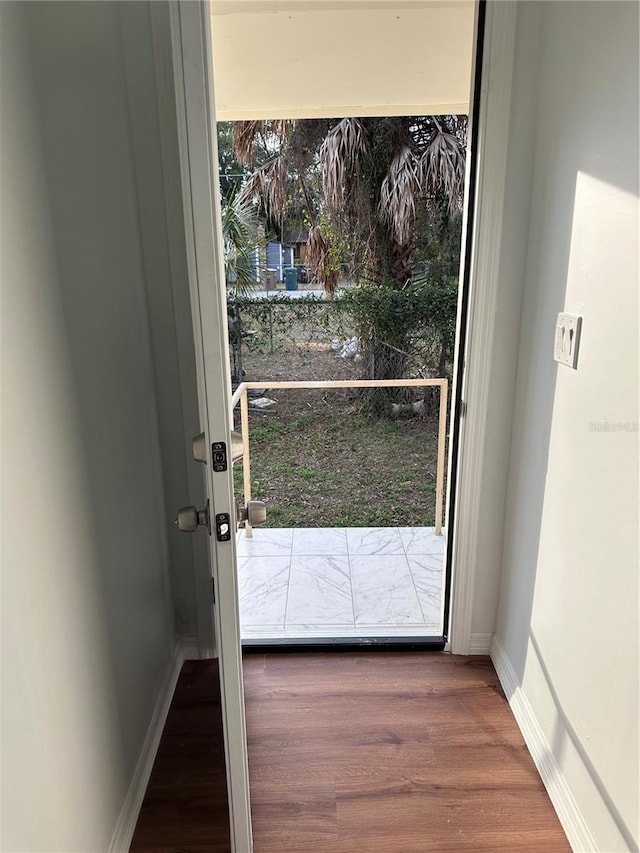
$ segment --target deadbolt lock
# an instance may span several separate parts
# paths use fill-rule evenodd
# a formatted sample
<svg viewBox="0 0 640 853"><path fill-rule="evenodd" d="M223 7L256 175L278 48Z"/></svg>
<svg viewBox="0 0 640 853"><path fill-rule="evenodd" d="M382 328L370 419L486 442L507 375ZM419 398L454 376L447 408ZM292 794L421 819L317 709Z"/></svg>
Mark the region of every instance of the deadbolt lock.
<svg viewBox="0 0 640 853"><path fill-rule="evenodd" d="M206 437L204 432L203 432L192 438L192 453L194 461L207 465L207 452Z"/></svg>
<svg viewBox="0 0 640 853"><path fill-rule="evenodd" d="M214 471L221 472L227 470L227 448L225 442L214 442L212 445L212 454ZM207 465L207 452L206 437L204 432L203 432L192 438L192 453L194 461L198 462ZM231 459L232 463L243 457L243 446L242 435L236 431L232 430L230 434L231 438Z"/></svg>

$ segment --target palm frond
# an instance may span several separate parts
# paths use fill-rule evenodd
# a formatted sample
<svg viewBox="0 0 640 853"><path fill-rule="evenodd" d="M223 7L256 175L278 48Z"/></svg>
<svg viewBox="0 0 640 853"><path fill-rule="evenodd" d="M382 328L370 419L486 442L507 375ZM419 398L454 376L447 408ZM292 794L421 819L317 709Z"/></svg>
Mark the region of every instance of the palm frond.
<svg viewBox="0 0 640 853"><path fill-rule="evenodd" d="M381 186L379 205L379 213L381 217L389 226L397 242L401 247L409 242L415 217L415 201L420 189L420 181L418 171L418 161L409 146L405 145L398 152L393 159Z"/></svg>
<svg viewBox="0 0 640 853"><path fill-rule="evenodd" d="M319 152L322 174L322 181L325 200L329 205L335 209L339 207L344 197L345 190L349 177L349 171L354 169L361 157L366 154L369 149L369 143L366 129L360 120L351 118L345 118L332 128L327 134Z"/></svg>
<svg viewBox="0 0 640 853"><path fill-rule="evenodd" d="M257 168L246 181L240 194L243 201L248 200L252 203L261 201L268 215L274 220L279 220L287 202L288 169L285 157L281 155Z"/></svg>
<svg viewBox="0 0 640 853"><path fill-rule="evenodd" d="M236 193L222 207L222 228L224 252L225 276L227 284L239 293L246 293L254 286L257 272L256 251L260 245L258 220L249 200Z"/></svg>
<svg viewBox="0 0 640 853"><path fill-rule="evenodd" d="M331 258L330 245L318 225L310 227L306 253L306 263L312 270L316 278L323 286L327 293L332 294L336 291L338 279L338 268Z"/></svg>
<svg viewBox="0 0 640 853"><path fill-rule="evenodd" d="M247 166L253 166L256 146L260 141L264 147L268 147L267 141L271 138L277 148L282 148L294 125L293 120L281 119L275 120L253 120L239 121L235 124L233 142L235 154L239 162Z"/></svg>
<svg viewBox="0 0 640 853"><path fill-rule="evenodd" d="M446 196L450 214L460 209L463 200L465 163L465 149L461 138L444 130L438 122L434 120L434 129L419 162L418 174L421 186L427 193L434 194L441 190Z"/></svg>
<svg viewBox="0 0 640 853"><path fill-rule="evenodd" d="M268 131L276 137L280 145L283 145L291 133L295 126L296 122L290 119L276 119L268 122Z"/></svg>
<svg viewBox="0 0 640 853"><path fill-rule="evenodd" d="M252 166L254 159L254 148L256 139L259 135L264 133L264 129L265 121L248 120L246 121L238 121L234 127L233 145L235 154L239 162L246 166Z"/></svg>

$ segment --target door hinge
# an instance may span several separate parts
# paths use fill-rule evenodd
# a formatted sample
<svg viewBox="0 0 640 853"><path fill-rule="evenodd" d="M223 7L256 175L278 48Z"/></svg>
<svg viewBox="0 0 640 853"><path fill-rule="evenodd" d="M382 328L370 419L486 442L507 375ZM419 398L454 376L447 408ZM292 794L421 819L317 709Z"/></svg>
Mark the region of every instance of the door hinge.
<svg viewBox="0 0 640 853"><path fill-rule="evenodd" d="M212 576L211 580L212 582L212 600L215 605L216 598L215 589L215 580Z"/></svg>
<svg viewBox="0 0 640 853"><path fill-rule="evenodd" d="M466 401L462 400L460 402L460 417L462 418L466 417L467 411L467 405Z"/></svg>

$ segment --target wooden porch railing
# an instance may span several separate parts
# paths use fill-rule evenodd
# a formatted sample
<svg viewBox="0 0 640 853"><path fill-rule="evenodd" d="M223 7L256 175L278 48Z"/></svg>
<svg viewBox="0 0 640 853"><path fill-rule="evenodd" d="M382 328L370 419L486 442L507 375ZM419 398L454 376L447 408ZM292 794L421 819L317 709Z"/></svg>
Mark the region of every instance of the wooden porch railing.
<svg viewBox="0 0 640 853"><path fill-rule="evenodd" d="M290 389L380 388L387 387L440 387L436 486L435 529L436 535L441 535L442 529L447 407L448 389L448 380L443 378L418 379L380 380L335 380L242 382L233 393L231 401L231 412L240 402L241 421L244 498L245 503L252 499L251 491L248 404L247 392L251 389L263 389L267 390ZM245 533L248 538L252 538L252 529L250 523L245 523Z"/></svg>

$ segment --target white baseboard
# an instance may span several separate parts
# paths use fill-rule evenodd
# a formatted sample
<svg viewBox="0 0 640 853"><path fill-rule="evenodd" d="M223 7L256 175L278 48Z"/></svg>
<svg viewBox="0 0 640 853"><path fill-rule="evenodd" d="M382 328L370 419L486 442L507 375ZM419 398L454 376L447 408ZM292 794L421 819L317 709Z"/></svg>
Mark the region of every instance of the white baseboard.
<svg viewBox="0 0 640 853"><path fill-rule="evenodd" d="M178 641L182 651L183 661L188 660L199 660L201 657L199 640L197 636L185 636L179 638Z"/></svg>
<svg viewBox="0 0 640 853"><path fill-rule="evenodd" d="M149 780L172 699L185 656L183 642L178 640L175 645L173 654L169 663L161 686L143 745L108 851L112 853L128 853Z"/></svg>
<svg viewBox="0 0 640 853"><path fill-rule="evenodd" d="M490 654L496 671L517 723L573 851L598 851L597 846L560 767L538 722L532 707L518 680L517 676L506 653L494 635L491 645Z"/></svg>
<svg viewBox="0 0 640 853"><path fill-rule="evenodd" d="M490 652L491 643L493 638L493 633L489 632L479 632L470 634L469 649L469 655L488 655Z"/></svg>

